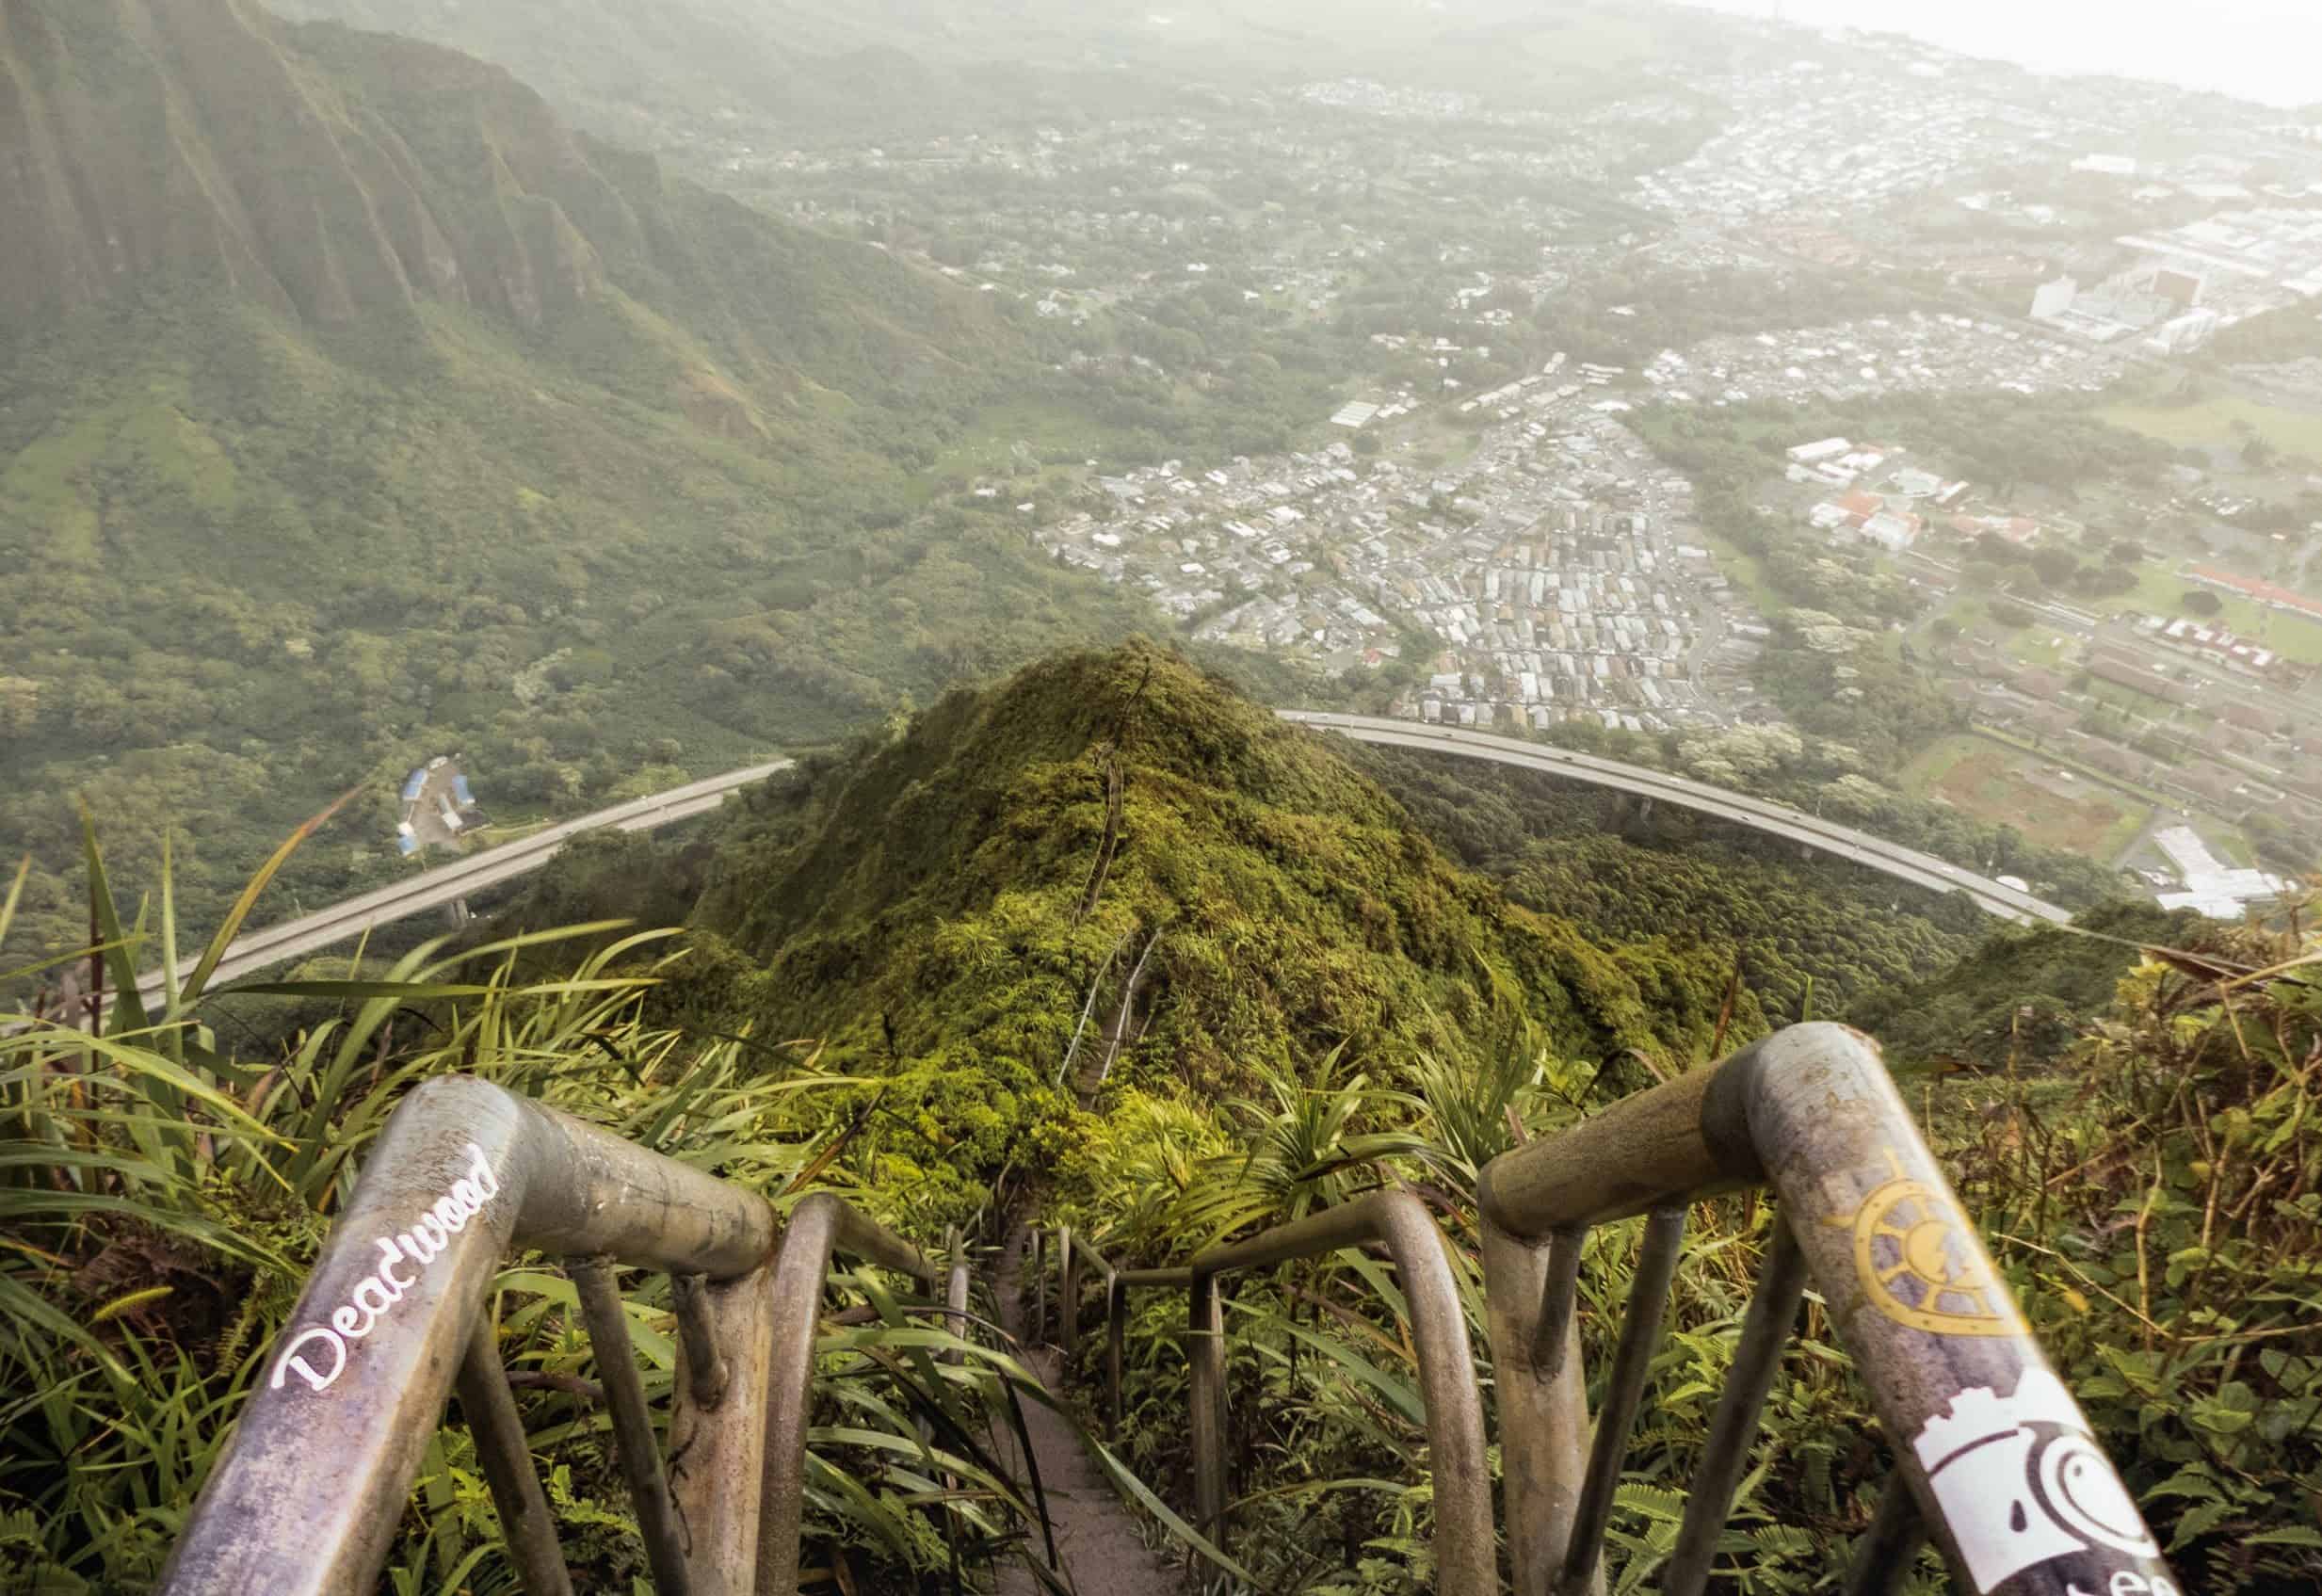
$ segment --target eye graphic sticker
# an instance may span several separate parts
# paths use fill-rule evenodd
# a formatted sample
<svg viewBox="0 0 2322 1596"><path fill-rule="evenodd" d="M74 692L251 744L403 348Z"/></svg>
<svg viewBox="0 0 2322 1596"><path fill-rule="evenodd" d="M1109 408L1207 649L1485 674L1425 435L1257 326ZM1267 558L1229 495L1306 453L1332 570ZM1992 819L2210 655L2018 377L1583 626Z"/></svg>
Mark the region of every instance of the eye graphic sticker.
<svg viewBox="0 0 2322 1596"><path fill-rule="evenodd" d="M2012 1394L2003 1397L1988 1386L1964 1389L1922 1428L1912 1443L1977 1592L1987 1592L2025 1568L2061 1556L2105 1550L2142 1558L2157 1557L2158 1550L2125 1487L2085 1427L2085 1421L2060 1380L2043 1369L2025 1371Z"/></svg>
<svg viewBox="0 0 2322 1596"><path fill-rule="evenodd" d="M1911 1328L1938 1334L1995 1336L2024 1333L2024 1328L1991 1274L1969 1221L1947 1194L1905 1175L1899 1161L1890 1150L1887 1155L1895 1177L1866 1195L1851 1224L1856 1272L1872 1308L1884 1317Z"/></svg>

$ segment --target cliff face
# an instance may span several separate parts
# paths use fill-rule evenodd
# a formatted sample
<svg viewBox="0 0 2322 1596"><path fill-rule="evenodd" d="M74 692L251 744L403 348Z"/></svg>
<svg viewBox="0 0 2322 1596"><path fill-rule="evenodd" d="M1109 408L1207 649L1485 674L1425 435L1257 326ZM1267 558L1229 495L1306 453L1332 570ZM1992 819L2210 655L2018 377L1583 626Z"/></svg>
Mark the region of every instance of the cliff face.
<svg viewBox="0 0 2322 1596"><path fill-rule="evenodd" d="M442 187L391 126L340 91L293 43L286 28L243 0L14 0L0 10L0 316L18 326L104 298L128 282L199 273L314 322L347 321L367 308L406 304L418 293L497 304L524 319L555 297L586 294L595 266L587 244L511 167L503 191L445 226ZM503 105L526 97L504 77Z"/></svg>
<svg viewBox="0 0 2322 1596"><path fill-rule="evenodd" d="M875 250L814 236L667 177L652 159L601 145L569 129L539 96L500 69L434 45L331 24L286 24L247 0L8 0L0 6L0 334L23 331L139 284L208 281L322 328L430 299L472 308L537 333L613 287L699 341L684 364L707 352L741 382L792 390L798 375L843 389L858 377L924 388L927 374L956 370L952 349L1005 343L988 308L966 304Z"/></svg>

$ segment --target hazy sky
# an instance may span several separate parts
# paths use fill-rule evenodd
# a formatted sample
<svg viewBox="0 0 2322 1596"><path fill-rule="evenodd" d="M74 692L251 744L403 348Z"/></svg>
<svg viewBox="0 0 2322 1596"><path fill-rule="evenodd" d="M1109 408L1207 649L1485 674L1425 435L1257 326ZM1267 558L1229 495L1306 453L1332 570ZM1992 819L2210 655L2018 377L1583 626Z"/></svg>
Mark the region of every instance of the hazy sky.
<svg viewBox="0 0 2322 1596"><path fill-rule="evenodd" d="M2104 72L2160 79L2283 105L2322 103L2322 0L1686 0L1721 10L1757 16L1782 15L1794 23L1844 24L1914 35L1951 49L2010 60L2040 70Z"/></svg>

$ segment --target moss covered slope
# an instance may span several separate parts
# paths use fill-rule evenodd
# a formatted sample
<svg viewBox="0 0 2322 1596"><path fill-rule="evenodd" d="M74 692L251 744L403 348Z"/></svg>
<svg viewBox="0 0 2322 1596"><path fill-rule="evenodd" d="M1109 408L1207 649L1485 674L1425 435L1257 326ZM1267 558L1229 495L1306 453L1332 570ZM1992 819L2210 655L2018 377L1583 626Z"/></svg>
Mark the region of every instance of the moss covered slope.
<svg viewBox="0 0 2322 1596"><path fill-rule="evenodd" d="M1176 1082L1205 1095L1245 1088L1259 1069L1298 1068L1341 1044L1357 1063L1390 1076L1421 1051L1470 1061L1528 1029L1565 1055L1696 1055L1714 1027L1723 972L1660 949L1599 947L1570 924L1515 907L1492 884L1448 862L1384 794L1316 737L1292 730L1176 655L1138 642L1109 653L1057 655L985 692L952 694L884 747L796 774L757 799L727 837L695 922L729 953L707 962L690 995L759 1020L763 1034L823 1037L832 1062L904 1081L922 1147L890 1150L987 1172L1017 1153L1013 1138L1105 1071L1111 1084ZM967 1136L989 1138L977 1156L961 1157Z"/></svg>

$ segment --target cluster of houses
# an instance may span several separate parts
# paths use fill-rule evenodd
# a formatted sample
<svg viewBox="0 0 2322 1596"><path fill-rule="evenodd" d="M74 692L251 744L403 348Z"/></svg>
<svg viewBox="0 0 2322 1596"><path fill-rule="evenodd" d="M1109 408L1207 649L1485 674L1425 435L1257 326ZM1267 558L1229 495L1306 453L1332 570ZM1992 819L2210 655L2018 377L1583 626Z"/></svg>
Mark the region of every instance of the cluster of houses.
<svg viewBox="0 0 2322 1596"><path fill-rule="evenodd" d="M396 829L397 853L409 859L426 846L448 844L483 821L466 774L451 765L448 756L439 756L410 773L400 791L400 814Z"/></svg>
<svg viewBox="0 0 2322 1596"><path fill-rule="evenodd" d="M1906 85L1886 73L1846 71L1820 60L1799 59L1775 71L1704 74L1701 87L1726 99L1735 111L1727 126L1682 163L1639 175L1632 197L1640 204L1691 220L1713 218L1734 223L1798 211L1863 213L1954 185L1980 165L2014 159L2029 138L2059 133L2066 123L1993 101L1972 82L1945 85L1946 58L1914 51L1898 71L1916 80Z"/></svg>
<svg viewBox="0 0 2322 1596"><path fill-rule="evenodd" d="M2185 619L2147 616L2138 619L2137 627L2155 643L2255 678L2269 680L2291 690L2303 685L2313 673L2311 669L2261 644L2239 637L2227 628Z"/></svg>
<svg viewBox="0 0 2322 1596"><path fill-rule="evenodd" d="M1970 489L1966 480L1949 480L1914 467L1904 467L1880 476L1891 459L1901 451L1883 445L1857 444L1844 438L1828 438L1789 448L1786 477L1796 484L1834 486L1847 491L1815 505L1808 513L1809 524L1836 540L1873 544L1896 555L1911 547L1927 526L1927 509L1947 508L1961 503ZM1867 478L1879 484L1881 491L1855 486Z"/></svg>
<svg viewBox="0 0 2322 1596"><path fill-rule="evenodd" d="M1999 390L2027 395L2062 391L2097 392L2117 379L2124 358L2119 351L2087 347L1981 317L1915 311L1814 328L1713 338L1680 351L1665 350L1645 366L1642 379L1670 403L1724 406L1760 401L1836 403L1899 391L1951 392Z"/></svg>
<svg viewBox="0 0 2322 1596"><path fill-rule="evenodd" d="M1691 485L1654 462L1641 442L1601 407L1588 372L1558 356L1541 370L1459 404L1484 426L1466 459L1421 468L1405 429L1390 428L1378 457L1360 462L1345 441L1286 457L1198 468L1174 459L1099 480L1103 504L1038 529L1035 535L1063 561L1142 588L1206 638L1287 653L1334 671L1398 656L1414 630L1431 637L1433 686L1402 706L1411 715L1471 723L1511 716L1538 725L1578 715L1652 729L1719 716L1697 680L1691 654L1717 583L1705 552L1688 542ZM1331 419L1349 431L1386 427L1418 402L1406 395L1350 404Z"/></svg>

